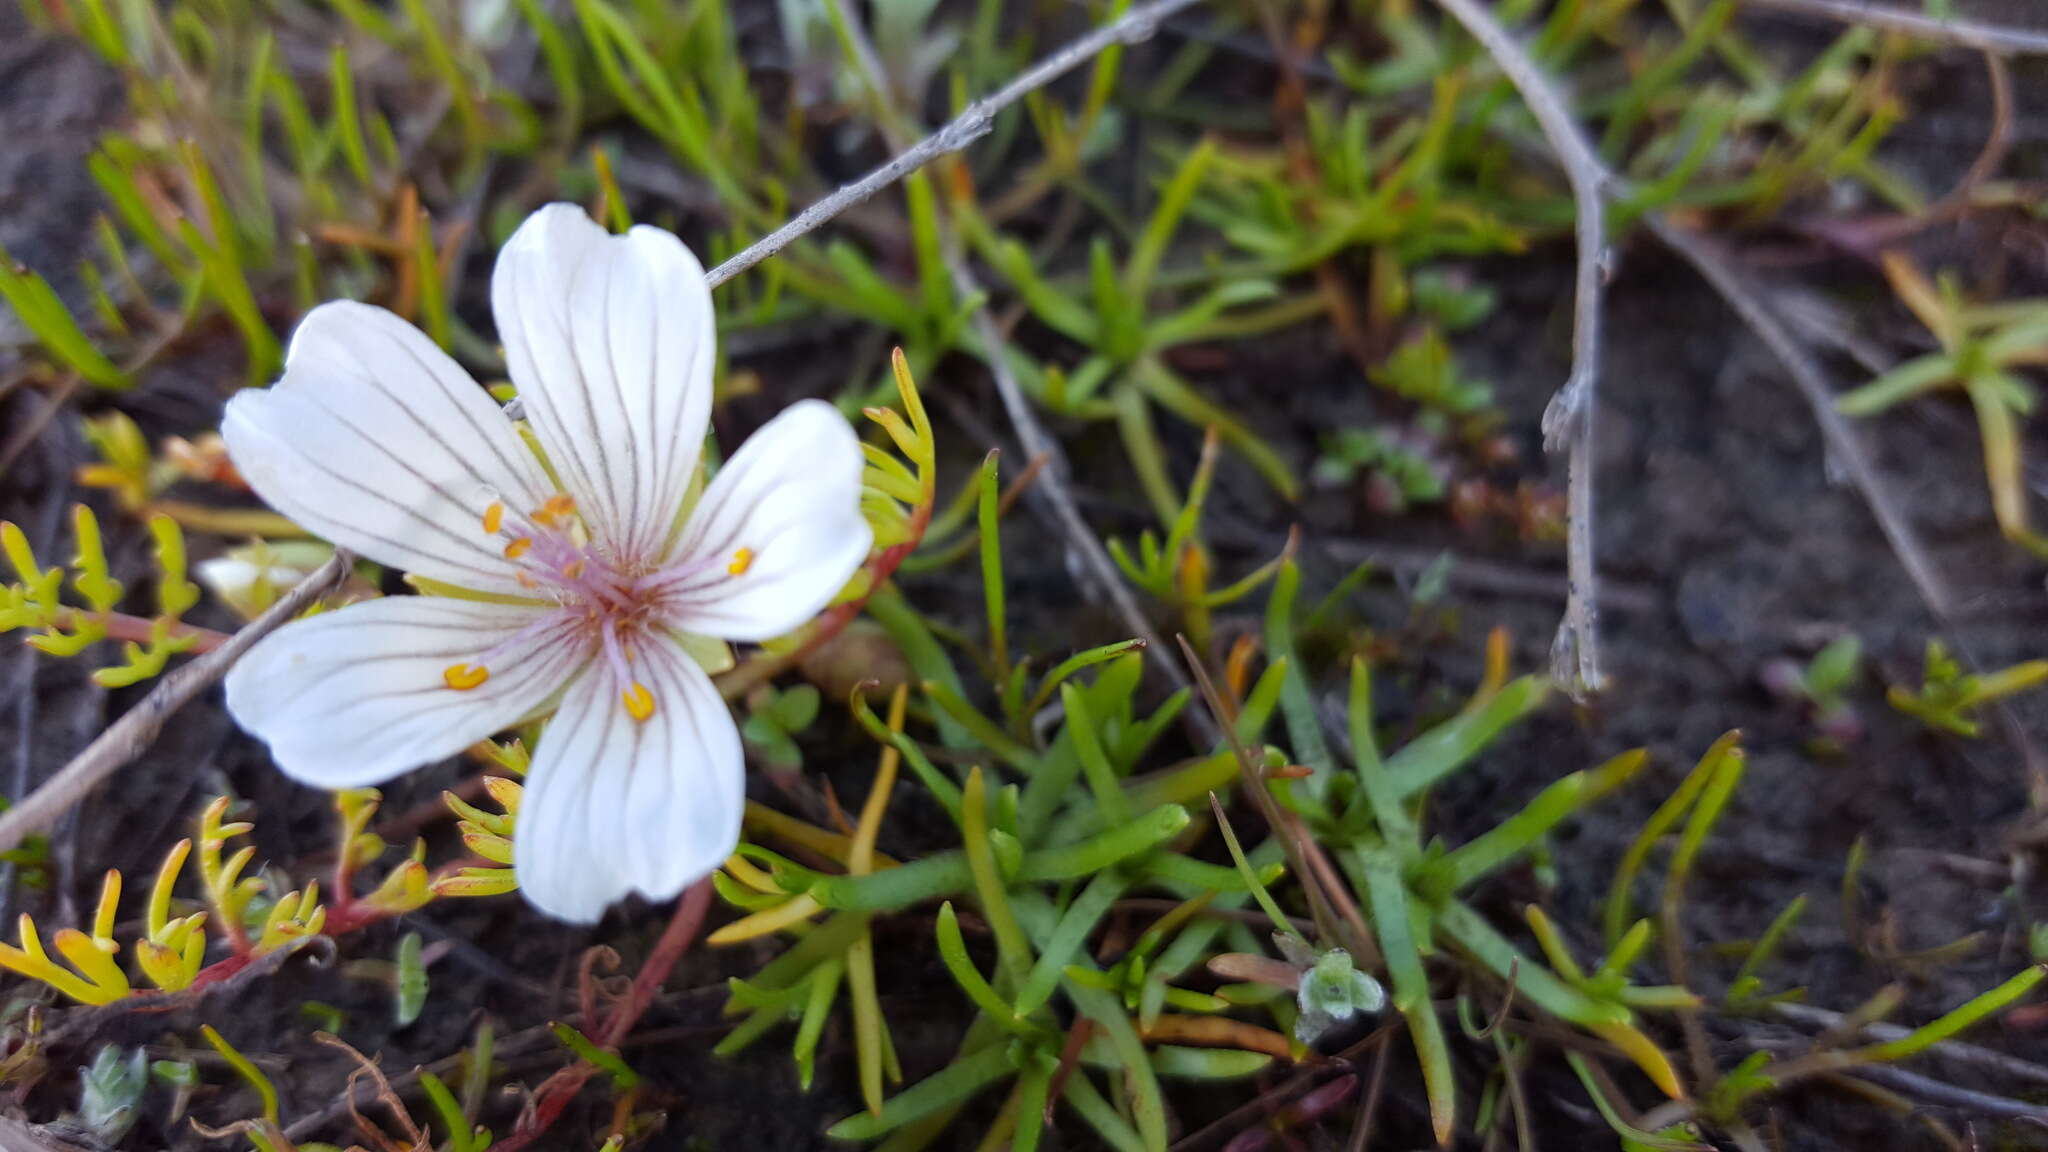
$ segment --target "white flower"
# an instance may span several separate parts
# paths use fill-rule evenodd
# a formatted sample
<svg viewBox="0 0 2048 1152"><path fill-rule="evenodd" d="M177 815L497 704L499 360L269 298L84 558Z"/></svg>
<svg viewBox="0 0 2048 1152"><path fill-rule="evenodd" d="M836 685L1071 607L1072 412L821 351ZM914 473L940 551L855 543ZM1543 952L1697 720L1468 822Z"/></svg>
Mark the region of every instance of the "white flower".
<svg viewBox="0 0 2048 1152"><path fill-rule="evenodd" d="M243 619L252 619L274 603L277 596L319 568L332 556L332 547L312 541L258 542L197 563L195 570L198 581Z"/></svg>
<svg viewBox="0 0 2048 1152"><path fill-rule="evenodd" d="M697 259L671 234L643 226L612 237L572 205L549 205L527 220L501 253L492 280L492 307L539 454L457 364L411 326L382 309L340 301L313 310L295 333L280 382L233 398L222 426L235 465L266 501L310 530L376 561L465 594L385 597L287 625L252 649L226 679L228 708L294 779L330 790L370 785L446 756L527 718L556 710L533 756L514 836L518 883L532 904L557 917L588 922L629 891L664 899L715 869L736 845L743 804L742 748L729 711L689 647L694 636L758 642L792 631L826 605L867 555L872 535L859 510L862 458L852 429L829 404L806 400L781 413L731 456L685 517L711 404L715 332L709 290Z"/></svg>

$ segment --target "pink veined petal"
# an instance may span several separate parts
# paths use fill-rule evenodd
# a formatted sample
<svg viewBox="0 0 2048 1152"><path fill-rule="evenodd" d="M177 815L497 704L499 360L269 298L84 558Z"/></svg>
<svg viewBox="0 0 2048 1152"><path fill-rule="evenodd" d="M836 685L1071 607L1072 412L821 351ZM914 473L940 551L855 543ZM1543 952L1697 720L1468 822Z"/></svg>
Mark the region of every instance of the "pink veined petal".
<svg viewBox="0 0 2048 1152"><path fill-rule="evenodd" d="M233 462L265 502L312 531L374 561L459 586L513 595L522 593L498 542L482 529L483 512L498 499L517 509L535 508L551 489L533 456L490 398L459 366L415 328L383 309L347 301L324 304L308 314L293 337L282 378L268 390L246 389L228 403L222 429Z"/></svg>
<svg viewBox="0 0 2048 1152"><path fill-rule="evenodd" d="M329 789L371 785L452 755L536 712L591 660L591 645L575 619L556 610L425 596L397 596L361 603L288 624L255 645L230 671L225 681L227 707L239 724L266 742L280 768L300 782ZM450 665L474 663L488 650L517 641L490 660L488 680L466 691L449 688L443 675Z"/></svg>
<svg viewBox="0 0 2048 1152"><path fill-rule="evenodd" d="M819 612L845 584L870 551L872 535L859 506L863 461L855 435L838 411L822 401L808 400L791 406L752 436L716 475L698 503L670 562L679 574L668 593L672 624L682 631L740 641L762 641L786 633Z"/></svg>
<svg viewBox="0 0 2048 1152"><path fill-rule="evenodd" d="M537 744L514 831L515 870L522 893L539 910L566 921L589 922L630 892L664 900L716 869L737 845L744 802L743 757L738 733L727 707L705 673L676 644L657 639L641 645L632 670L655 699L655 710L646 720L634 720L624 706L616 679L600 665L573 685Z"/></svg>
<svg viewBox="0 0 2048 1152"><path fill-rule="evenodd" d="M716 336L709 290L699 261L674 235L645 225L614 237L575 206L555 203L532 214L501 252L492 279L492 304L510 371L536 435L597 543L623 561L655 561L670 532L697 463L709 416Z"/></svg>

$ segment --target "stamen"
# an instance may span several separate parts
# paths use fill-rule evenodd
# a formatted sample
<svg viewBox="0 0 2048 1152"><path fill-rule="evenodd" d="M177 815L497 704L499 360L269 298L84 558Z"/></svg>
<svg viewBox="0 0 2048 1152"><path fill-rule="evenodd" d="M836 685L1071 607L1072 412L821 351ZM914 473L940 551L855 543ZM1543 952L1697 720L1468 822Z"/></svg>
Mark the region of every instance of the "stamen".
<svg viewBox="0 0 2048 1152"><path fill-rule="evenodd" d="M750 569L755 557L755 552L751 548L741 547L735 552L732 560L727 567L728 574L735 576L743 575Z"/></svg>
<svg viewBox="0 0 2048 1152"><path fill-rule="evenodd" d="M634 680L622 694L622 699L628 713L635 721L644 722L652 716L655 710L655 701L650 691L641 683Z"/></svg>
<svg viewBox="0 0 2048 1152"><path fill-rule="evenodd" d="M518 537L507 544L504 550L504 556L509 559L517 559L524 555L532 547L533 541L528 537Z"/></svg>
<svg viewBox="0 0 2048 1152"><path fill-rule="evenodd" d="M448 687L460 691L465 691L473 689L484 683L490 676L488 668L480 664L476 665L458 663L448 666L444 671L444 679Z"/></svg>
<svg viewBox="0 0 2048 1152"><path fill-rule="evenodd" d="M494 501L485 511L482 518L482 523L485 533L489 535L496 535L500 530L504 519L505 509L503 503Z"/></svg>
<svg viewBox="0 0 2048 1152"><path fill-rule="evenodd" d="M557 493L546 500L533 516L534 521L546 527L552 527L573 513L575 507L573 498L565 494Z"/></svg>

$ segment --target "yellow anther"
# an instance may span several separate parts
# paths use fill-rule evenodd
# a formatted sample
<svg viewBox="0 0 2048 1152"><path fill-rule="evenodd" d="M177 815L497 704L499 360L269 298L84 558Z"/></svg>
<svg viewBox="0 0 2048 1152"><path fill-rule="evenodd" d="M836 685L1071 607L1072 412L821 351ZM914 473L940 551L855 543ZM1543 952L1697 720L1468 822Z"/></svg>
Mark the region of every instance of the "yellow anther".
<svg viewBox="0 0 2048 1152"><path fill-rule="evenodd" d="M482 524L486 534L493 535L497 534L502 526L505 510L503 502L493 502L485 511L482 518Z"/></svg>
<svg viewBox="0 0 2048 1152"><path fill-rule="evenodd" d="M517 537L504 547L504 556L509 559L517 559L525 554L532 547L532 540L527 537Z"/></svg>
<svg viewBox="0 0 2048 1152"><path fill-rule="evenodd" d="M571 579L579 578L585 570L585 560L579 557L568 565L564 570L564 575Z"/></svg>
<svg viewBox="0 0 2048 1152"><path fill-rule="evenodd" d="M458 664L449 665L444 671L444 679L448 687L461 691L473 689L484 683L489 677L490 673L486 667L479 665Z"/></svg>
<svg viewBox="0 0 2048 1152"><path fill-rule="evenodd" d="M542 525L552 527L573 513L575 506L573 499L569 495L559 493L548 498L534 514L534 520Z"/></svg>
<svg viewBox="0 0 2048 1152"><path fill-rule="evenodd" d="M735 576L744 575L750 568L755 558L755 553L751 548L743 547L736 551L732 560L727 568L728 573Z"/></svg>
<svg viewBox="0 0 2048 1152"><path fill-rule="evenodd" d="M655 702L653 696L643 684L636 681L622 694L623 703L634 720L644 722L652 716L655 710Z"/></svg>

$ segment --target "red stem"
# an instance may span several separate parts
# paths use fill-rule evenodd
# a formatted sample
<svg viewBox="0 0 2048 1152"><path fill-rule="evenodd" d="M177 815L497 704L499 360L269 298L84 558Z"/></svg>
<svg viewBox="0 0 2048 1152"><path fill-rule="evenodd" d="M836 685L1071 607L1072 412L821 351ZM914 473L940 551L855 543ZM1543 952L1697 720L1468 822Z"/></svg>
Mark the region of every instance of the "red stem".
<svg viewBox="0 0 2048 1152"><path fill-rule="evenodd" d="M688 950L702 926L709 909L714 887L707 877L687 889L679 900L669 923L637 976L625 1001L619 1005L608 1019L600 1043L606 1047L617 1047L650 1006L673 967Z"/></svg>
<svg viewBox="0 0 2048 1152"><path fill-rule="evenodd" d="M668 924L633 983L625 999L618 1004L595 1039L602 1048L615 1050L650 1006L673 967L688 950L702 926L709 909L713 888L708 878L697 883L683 893ZM516 1152L543 1136L598 1069L581 1061L548 1078L535 1093L530 1120L493 1146L493 1152Z"/></svg>
<svg viewBox="0 0 2048 1152"><path fill-rule="evenodd" d="M535 1095L531 1123L490 1146L493 1152L517 1152L546 1133L586 1082L594 1075L596 1069L587 1063L579 1062L558 1073L545 1082Z"/></svg>
<svg viewBox="0 0 2048 1152"><path fill-rule="evenodd" d="M154 620L117 612L93 613L67 608L67 624L72 627L85 620L97 621L103 626L109 639L142 643L150 642ZM228 634L214 630L180 623L172 626L169 632L172 639L194 638L196 642L187 652L194 654L201 654L217 648L229 638Z"/></svg>
<svg viewBox="0 0 2048 1152"><path fill-rule="evenodd" d="M249 965L257 956L252 950L234 955L202 969L194 975L192 982L179 992L162 994L168 998L199 990L207 986L227 980Z"/></svg>
<svg viewBox="0 0 2048 1152"><path fill-rule="evenodd" d="M665 930L623 1000L605 1022L596 1042L605 1049L616 1049L651 1004L670 972L693 942L707 914L714 889L707 877L683 893ZM796 649L765 661L752 661L721 681L721 691L728 699L790 667L840 633L864 608L868 595L832 607L814 621L807 636ZM493 1146L493 1152L518 1152L545 1134L598 1069L580 1061L545 1081L535 1094L530 1120ZM869 562L869 595L882 586L925 537L935 502L929 497L913 512L907 539L874 555Z"/></svg>

